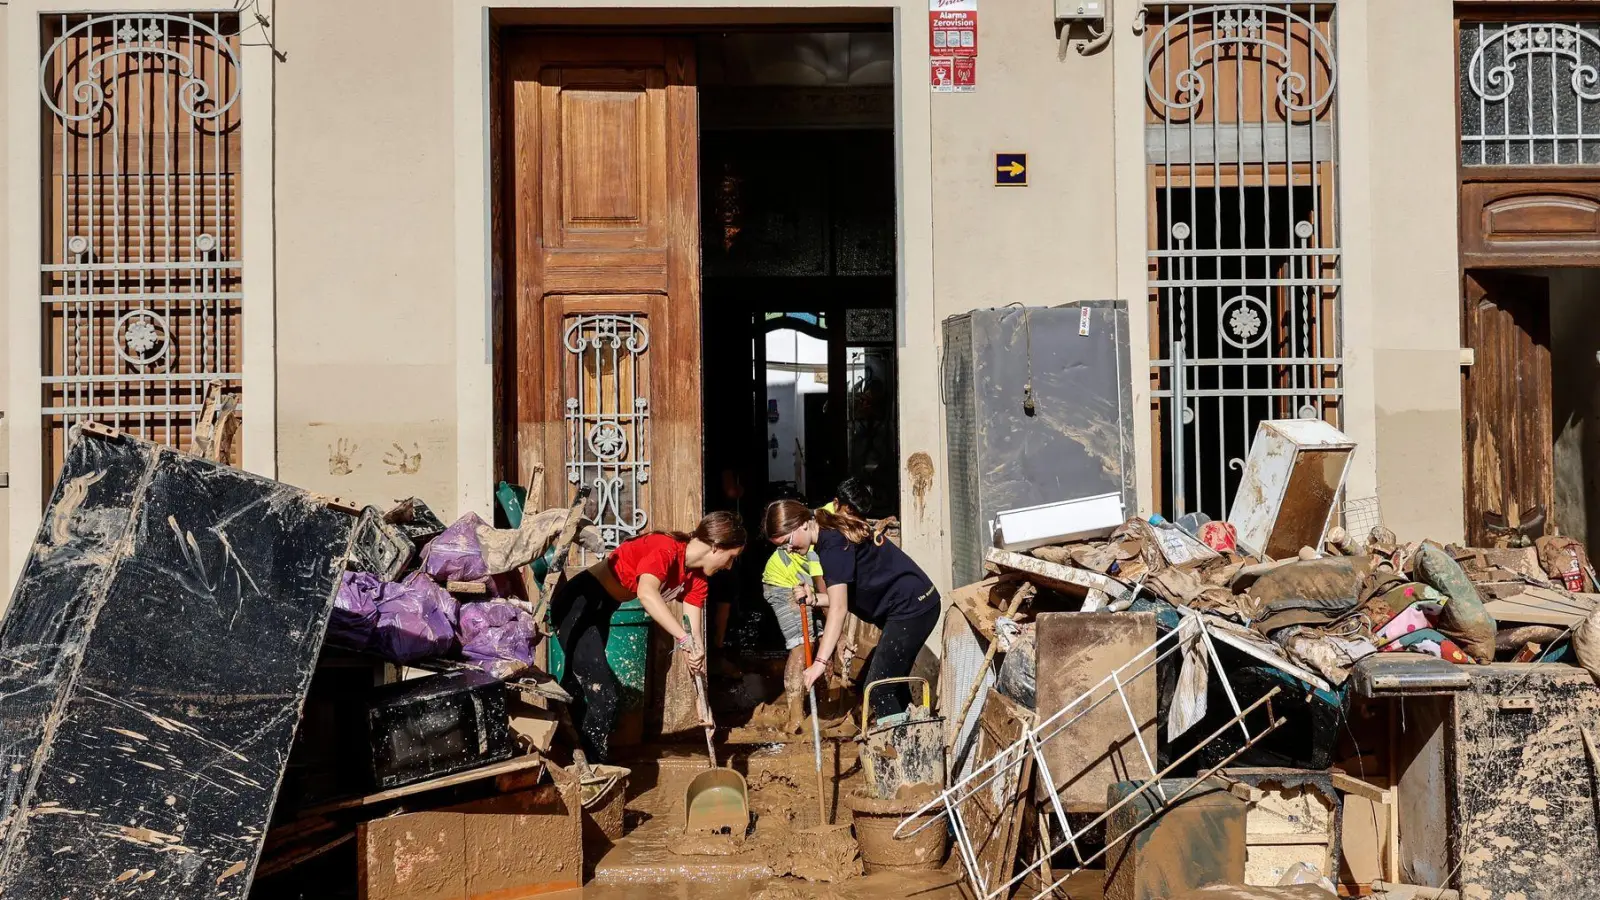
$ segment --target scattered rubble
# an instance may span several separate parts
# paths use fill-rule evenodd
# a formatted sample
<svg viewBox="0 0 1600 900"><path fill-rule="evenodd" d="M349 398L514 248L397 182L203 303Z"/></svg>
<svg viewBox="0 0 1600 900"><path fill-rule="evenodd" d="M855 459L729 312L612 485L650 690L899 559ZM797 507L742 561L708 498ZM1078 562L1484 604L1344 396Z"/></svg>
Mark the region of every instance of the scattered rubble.
<svg viewBox="0 0 1600 900"><path fill-rule="evenodd" d="M1076 502L1030 508L983 557L985 578L949 592L941 662L906 713L869 723L860 679L876 630L851 622L852 660L819 685L824 741L796 736L775 675L753 666L720 699L743 710L736 723L682 754L645 744L626 767L589 765L573 749L564 691L551 674L547 597L578 554L604 552L580 491L571 506L528 513L508 502L506 529L469 514L447 525L414 497L384 512L310 494L92 426L81 430L0 635L0 893L25 898L115 885L118 897L272 897L341 879L355 898L508 896L593 885L740 880L768 900L892 896L915 881L932 896L1043 897L1097 883L1115 900L1239 898L1577 896L1589 887L1576 863L1600 853L1592 798L1600 773L1600 584L1580 541L1503 529L1491 548L1402 539L1379 524L1357 534L1343 527L1338 499L1353 443L1321 424L1265 423L1228 522L1196 513L1089 523ZM687 826L707 802L731 824L702 832ZM690 789L697 783L737 791L737 805Z"/></svg>

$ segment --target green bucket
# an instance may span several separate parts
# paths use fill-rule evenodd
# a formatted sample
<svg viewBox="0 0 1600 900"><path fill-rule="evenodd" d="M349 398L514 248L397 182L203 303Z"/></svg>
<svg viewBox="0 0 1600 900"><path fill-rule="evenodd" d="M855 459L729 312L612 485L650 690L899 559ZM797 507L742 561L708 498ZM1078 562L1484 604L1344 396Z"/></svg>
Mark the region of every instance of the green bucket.
<svg viewBox="0 0 1600 900"><path fill-rule="evenodd" d="M648 641L651 618L639 600L633 599L622 604L612 615L606 649L607 660L619 684L623 711L640 708L644 702L648 668ZM522 517L526 490L502 481L495 492L511 528L519 527ZM559 641L553 639L548 642L548 670L550 675L559 681L564 678L565 656ZM555 562L554 547L532 563L533 576L541 582Z"/></svg>

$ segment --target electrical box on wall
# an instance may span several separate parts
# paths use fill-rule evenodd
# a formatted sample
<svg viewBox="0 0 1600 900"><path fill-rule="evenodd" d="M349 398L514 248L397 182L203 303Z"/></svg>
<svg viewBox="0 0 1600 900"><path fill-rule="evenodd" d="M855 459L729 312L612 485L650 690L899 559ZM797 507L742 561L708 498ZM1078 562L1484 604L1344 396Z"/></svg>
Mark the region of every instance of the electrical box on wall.
<svg viewBox="0 0 1600 900"><path fill-rule="evenodd" d="M1097 25L1103 22L1105 17L1105 6L1111 0L1054 0L1055 19L1059 22L1071 22Z"/></svg>

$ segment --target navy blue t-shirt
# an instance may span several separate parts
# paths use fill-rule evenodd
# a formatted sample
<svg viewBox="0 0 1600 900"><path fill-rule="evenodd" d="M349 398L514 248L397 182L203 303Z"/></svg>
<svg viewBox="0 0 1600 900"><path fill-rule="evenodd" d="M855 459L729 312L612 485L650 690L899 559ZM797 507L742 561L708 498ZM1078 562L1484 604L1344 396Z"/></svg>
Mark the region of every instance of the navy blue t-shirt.
<svg viewBox="0 0 1600 900"><path fill-rule="evenodd" d="M880 545L871 539L853 545L841 532L823 527L818 533L817 553L821 561L826 585L844 584L849 586L849 608L862 620L880 626L889 621L917 618L938 607L938 594L928 576L897 546L887 540Z"/></svg>

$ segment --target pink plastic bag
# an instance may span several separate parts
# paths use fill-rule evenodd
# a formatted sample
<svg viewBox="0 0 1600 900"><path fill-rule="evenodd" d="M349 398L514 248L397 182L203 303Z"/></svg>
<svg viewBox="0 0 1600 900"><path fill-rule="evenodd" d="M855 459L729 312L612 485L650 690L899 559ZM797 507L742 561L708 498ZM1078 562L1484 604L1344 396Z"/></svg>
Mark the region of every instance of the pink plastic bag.
<svg viewBox="0 0 1600 900"><path fill-rule="evenodd" d="M377 604L378 615L373 649L388 660L402 663L448 655L455 646L458 605L445 589L431 580L425 573L418 570L399 583L386 584L382 599Z"/></svg>
<svg viewBox="0 0 1600 900"><path fill-rule="evenodd" d="M536 634L532 616L513 604L501 602L464 603L460 615L460 629L462 656L490 673L503 676L533 665Z"/></svg>
<svg viewBox="0 0 1600 900"><path fill-rule="evenodd" d="M477 530L487 524L475 513L469 512L460 518L424 548L422 556L422 570L439 583L455 582L489 582L488 568L483 558Z"/></svg>
<svg viewBox="0 0 1600 900"><path fill-rule="evenodd" d="M339 646L360 651L368 649L374 640L376 626L379 618L378 607L385 585L375 576L369 573L345 571L327 627L327 641Z"/></svg>

